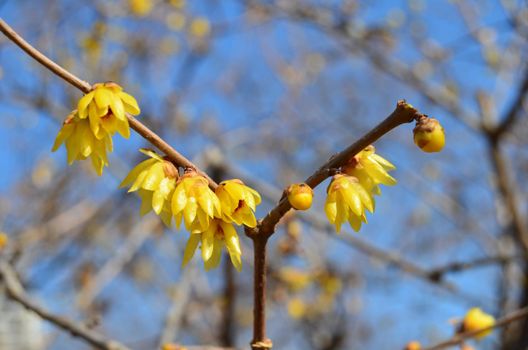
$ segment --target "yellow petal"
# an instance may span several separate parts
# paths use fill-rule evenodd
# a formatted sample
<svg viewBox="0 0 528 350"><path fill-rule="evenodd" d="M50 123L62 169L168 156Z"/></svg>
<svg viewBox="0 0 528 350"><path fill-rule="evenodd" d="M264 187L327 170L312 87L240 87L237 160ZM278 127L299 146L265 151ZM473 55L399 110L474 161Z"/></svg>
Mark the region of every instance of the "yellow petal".
<svg viewBox="0 0 528 350"><path fill-rule="evenodd" d="M128 139L130 136L130 129L129 124L127 119L123 120L116 119L116 127L118 132L123 138Z"/></svg>
<svg viewBox="0 0 528 350"><path fill-rule="evenodd" d="M356 186L357 189L356 192L362 203L364 207L372 213L374 210L374 200L370 194L365 190L361 184L357 183Z"/></svg>
<svg viewBox="0 0 528 350"><path fill-rule="evenodd" d="M362 160L364 163L365 169L369 175L373 178L376 183L380 183L386 185L395 185L397 182L393 177L389 175L385 169L379 164L367 158Z"/></svg>
<svg viewBox="0 0 528 350"><path fill-rule="evenodd" d="M350 215L349 220L348 220L350 225L355 232L357 232L360 230L361 226L361 221L359 217L355 215Z"/></svg>
<svg viewBox="0 0 528 350"><path fill-rule="evenodd" d="M172 211L175 215L181 212L185 207L187 203L187 197L185 191L185 189L183 183L181 183L177 185L172 197L171 203L172 207Z"/></svg>
<svg viewBox="0 0 528 350"><path fill-rule="evenodd" d="M361 200L356 191L347 191L345 195L343 195L340 191L338 194L338 199L337 201L339 206L340 201L346 203L347 205L354 214L358 216L361 215L364 209L363 208Z"/></svg>
<svg viewBox="0 0 528 350"><path fill-rule="evenodd" d="M119 188L121 188L130 184L136 179L139 174L148 168L155 163L156 163L156 160L152 159L148 159L140 163L130 171L122 182L120 183Z"/></svg>
<svg viewBox="0 0 528 350"><path fill-rule="evenodd" d="M337 207L335 202L331 202L327 201L325 205L325 212L327 216L327 217L331 223L335 223L336 218L337 214Z"/></svg>
<svg viewBox="0 0 528 350"><path fill-rule="evenodd" d="M158 190L157 190L153 192L152 201L151 205L155 213L158 215L160 214L163 208L165 201L165 199L162 192Z"/></svg>
<svg viewBox="0 0 528 350"><path fill-rule="evenodd" d="M112 92L106 88L102 87L95 89L94 99L98 108L101 109L108 108L108 106L110 106L112 98Z"/></svg>
<svg viewBox="0 0 528 350"><path fill-rule="evenodd" d="M179 230L180 228L183 215L183 214L184 213L180 212L176 214L174 214L174 219L176 228Z"/></svg>
<svg viewBox="0 0 528 350"><path fill-rule="evenodd" d="M87 108L90 103L93 99L94 95L94 91L91 91L80 99L78 103L78 110L79 118L83 119L87 117L88 116L88 112Z"/></svg>
<svg viewBox="0 0 528 350"><path fill-rule="evenodd" d="M96 173L100 176L102 176L104 165L103 161L97 156L94 154L92 154L91 159L93 168L95 169Z"/></svg>
<svg viewBox="0 0 528 350"><path fill-rule="evenodd" d="M164 161L164 159L158 154L154 151L150 149L146 148L140 148L140 152L152 158L156 159L160 161Z"/></svg>
<svg viewBox="0 0 528 350"><path fill-rule="evenodd" d="M117 119L124 120L126 119L124 106L121 100L116 94L112 94L112 97L110 102L110 106L113 113L117 118Z"/></svg>
<svg viewBox="0 0 528 350"><path fill-rule="evenodd" d="M65 124L59 131L55 140L52 148L52 152L55 152L65 140L71 136L76 126L72 123L68 124Z"/></svg>
<svg viewBox="0 0 528 350"><path fill-rule="evenodd" d="M189 230L191 230L191 227L196 217L198 208L198 205L195 198L193 197L189 197L187 201L187 203L183 211L183 215L185 224L185 227Z"/></svg>
<svg viewBox="0 0 528 350"><path fill-rule="evenodd" d="M125 111L133 115L137 115L140 114L140 109L135 98L132 96L122 91L117 93L118 96L122 101L124 103Z"/></svg>
<svg viewBox="0 0 528 350"><path fill-rule="evenodd" d="M204 193L201 194L198 198L198 202L203 211L209 216L212 217L214 216L213 196L216 196L210 189L206 188Z"/></svg>
<svg viewBox="0 0 528 350"><path fill-rule="evenodd" d="M152 210L153 194L151 191L139 190L138 194L139 194L141 198L140 215L143 216L150 212Z"/></svg>
<svg viewBox="0 0 528 350"><path fill-rule="evenodd" d="M194 254L199 242L200 242L201 235L197 234L191 234L185 248L184 254L182 262L182 267L186 265L190 261Z"/></svg>
<svg viewBox="0 0 528 350"><path fill-rule="evenodd" d="M220 240L215 238L213 252L211 258L204 263L205 270L207 271L218 266L220 262L221 258L221 254L223 243L224 242Z"/></svg>
<svg viewBox="0 0 528 350"><path fill-rule="evenodd" d="M158 186L161 181L165 176L163 168L163 164L161 162L157 162L149 169L147 174L141 185L141 187L147 190L153 191L157 190Z"/></svg>
<svg viewBox="0 0 528 350"><path fill-rule="evenodd" d="M205 262L206 261L210 259L213 253L214 243L214 231L216 227L216 224L212 224L210 228L206 230L202 234L202 241L201 239L202 245L201 244L202 253L202 258Z"/></svg>
<svg viewBox="0 0 528 350"><path fill-rule="evenodd" d="M255 228L257 223L256 220L255 215L247 207L247 210L242 211L242 223L247 226L253 228L254 226Z"/></svg>
<svg viewBox="0 0 528 350"><path fill-rule="evenodd" d="M220 223L220 224L224 233L224 238L226 246L230 254L236 254L240 255L241 253L241 249L239 239L235 229L231 224L223 222Z"/></svg>
<svg viewBox="0 0 528 350"><path fill-rule="evenodd" d="M373 153L368 157L375 161L379 164L386 170L388 171L396 169L396 167L390 162L377 154Z"/></svg>
<svg viewBox="0 0 528 350"><path fill-rule="evenodd" d="M169 228L171 227L172 219L172 213L169 211L171 210L162 210L162 211L159 215L161 219L165 226Z"/></svg>

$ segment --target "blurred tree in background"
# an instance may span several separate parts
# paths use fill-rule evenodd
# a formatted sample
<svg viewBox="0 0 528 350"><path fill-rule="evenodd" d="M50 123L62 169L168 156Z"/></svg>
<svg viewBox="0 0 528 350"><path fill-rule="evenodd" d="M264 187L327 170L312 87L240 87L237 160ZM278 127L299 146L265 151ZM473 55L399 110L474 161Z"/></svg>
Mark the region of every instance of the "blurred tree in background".
<svg viewBox="0 0 528 350"><path fill-rule="evenodd" d="M336 152L350 144L389 114L397 100L403 97L423 111L442 120L448 137L444 152L432 155L417 152L409 126L397 129L376 144L377 150L397 165L398 186L383 188L375 213L357 235L348 228L338 236L323 215L324 185L315 190L314 208L304 213L288 213L269 243L268 333L277 349L402 349L412 338L428 345L453 335L451 320L475 305L498 317L528 305L528 174L528 127L526 115L528 84L528 6L523 0L442 1L406 0L345 1L257 0L194 1L174 0L48 1L13 0L0 2L0 15L31 43L61 65L88 82L117 81L137 98L143 112L138 118L217 180L239 177L262 194L263 202L258 211L260 218L280 199L283 187L305 178ZM0 36L0 228L10 240L1 253L12 261L27 291L43 305L135 349L154 349L167 342L246 348L251 336L252 308L252 257L250 241L240 231L244 268L238 274L224 256L221 268L205 273L196 257L185 269L180 268L187 235L165 228L155 215L138 216L140 200L116 188L128 171L142 159L136 150L149 144L134 133L128 141L116 140L109 168L99 179L83 161L67 168L65 152L50 153L55 134L82 94L53 75ZM479 349L528 349L528 321L513 323L475 345ZM31 334L19 329L21 340L41 331L41 341L30 349L89 349L81 340L44 323L39 331L32 320ZM1 332L8 311L0 311L0 349L12 349L6 339L16 331Z"/></svg>

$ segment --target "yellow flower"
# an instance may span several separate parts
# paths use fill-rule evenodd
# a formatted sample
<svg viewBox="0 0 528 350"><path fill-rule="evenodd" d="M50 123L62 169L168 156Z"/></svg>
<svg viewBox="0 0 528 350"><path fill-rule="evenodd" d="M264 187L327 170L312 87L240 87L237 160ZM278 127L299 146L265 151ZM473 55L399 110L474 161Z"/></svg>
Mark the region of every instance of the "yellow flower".
<svg viewBox="0 0 528 350"><path fill-rule="evenodd" d="M234 222L238 225L245 225L249 227L256 227L256 221L255 214L256 206L260 204L261 198L258 192L243 184L242 180L236 179L232 180L227 180L220 183L215 192L222 206L222 218L226 221L230 221Z"/></svg>
<svg viewBox="0 0 528 350"><path fill-rule="evenodd" d="M113 145L111 137L107 135L99 139L92 133L88 120L79 118L75 110L66 119L55 140L52 150L54 152L64 143L67 150L67 154L68 164L70 165L76 160L83 160L89 157L91 158L92 164L98 175L102 175L104 166L108 166L107 150L110 153L113 149Z"/></svg>
<svg viewBox="0 0 528 350"><path fill-rule="evenodd" d="M299 184L294 184L290 185L286 191L288 200L292 207L298 210L306 210L310 208L312 204L313 196L313 191L311 187L304 183Z"/></svg>
<svg viewBox="0 0 528 350"><path fill-rule="evenodd" d="M209 35L211 30L210 22L205 18L201 17L192 20L190 24L189 30L191 35L197 38L203 38Z"/></svg>
<svg viewBox="0 0 528 350"><path fill-rule="evenodd" d="M137 191L142 200L140 214L144 215L152 210L161 217L166 226L170 226L172 215L170 208L170 198L175 188L178 177L178 170L172 163L164 159L153 151L146 149L139 150L150 157L133 168L121 183L120 187L131 185L129 192Z"/></svg>
<svg viewBox="0 0 528 350"><path fill-rule="evenodd" d="M479 308L474 307L470 309L466 314L462 322L462 326L461 330L464 332L469 332L476 331L480 329L490 327L494 325L495 321L494 317L484 312ZM480 339L490 334L493 329L489 329L484 331L480 332L475 335L475 338Z"/></svg>
<svg viewBox="0 0 528 350"><path fill-rule="evenodd" d="M307 273L303 271L293 267L284 267L278 271L278 276L291 290L296 291L300 291L308 287L311 282L311 276Z"/></svg>
<svg viewBox="0 0 528 350"><path fill-rule="evenodd" d="M374 198L363 187L356 178L348 175L340 174L336 174L333 178L327 190L327 197L325 205L325 211L329 221L335 225L337 232L340 232L341 226L347 220L355 231L359 231L362 222L366 223L365 208L373 213L374 207Z"/></svg>
<svg viewBox="0 0 528 350"><path fill-rule="evenodd" d="M423 151L428 153L437 152L441 151L445 144L445 133L444 129L441 124L437 120L433 118L423 117L418 120L415 127L413 131L414 137L414 143Z"/></svg>
<svg viewBox="0 0 528 350"><path fill-rule="evenodd" d="M343 167L343 172L358 179L360 183L366 190L375 195L380 195L381 193L379 186L381 184L390 186L395 185L397 181L392 176L388 174L388 172L395 169L394 165L382 157L376 154L374 146L370 145L353 157L348 164Z"/></svg>
<svg viewBox="0 0 528 350"><path fill-rule="evenodd" d="M9 240L7 234L0 232L0 251L5 247L7 246Z"/></svg>
<svg viewBox="0 0 528 350"><path fill-rule="evenodd" d="M210 220L215 217L221 217L221 208L219 199L215 194L208 186L208 181L204 177L199 175L194 171L189 171L184 174L178 182L172 196L172 213L175 219L177 228L179 228L183 217L186 229L192 233L205 231L209 226Z"/></svg>
<svg viewBox="0 0 528 350"><path fill-rule="evenodd" d="M293 319L300 319L304 317L307 313L308 309L308 305L300 298L296 297L297 298L292 298L288 303L287 307L288 313Z"/></svg>
<svg viewBox="0 0 528 350"><path fill-rule="evenodd" d="M132 13L137 16L138 16L142 17L148 15L151 11L154 5L152 0L128 0L128 4Z"/></svg>
<svg viewBox="0 0 528 350"><path fill-rule="evenodd" d="M139 107L134 97L124 92L118 84L111 82L103 83L93 84L93 90L81 98L78 103L78 114L81 119L89 118L90 123L90 127L94 135L99 139L103 138L107 135L112 135L116 132L120 133L124 138L130 137L130 130L126 113L136 115L140 113Z"/></svg>
<svg viewBox="0 0 528 350"><path fill-rule="evenodd" d="M202 258L204 262L205 269L209 270L218 266L221 259L222 247L226 247L233 265L240 272L242 268L241 251L238 235L232 223L228 223L220 219L213 219L210 223L207 229L199 233L191 233L185 249L182 265L185 266L193 256L198 245L201 241Z"/></svg>

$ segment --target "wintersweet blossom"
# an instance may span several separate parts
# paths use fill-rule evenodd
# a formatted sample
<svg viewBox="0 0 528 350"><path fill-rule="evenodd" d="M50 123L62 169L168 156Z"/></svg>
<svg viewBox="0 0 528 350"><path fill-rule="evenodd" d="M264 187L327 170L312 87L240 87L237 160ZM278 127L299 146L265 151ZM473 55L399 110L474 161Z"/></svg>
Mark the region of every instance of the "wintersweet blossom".
<svg viewBox="0 0 528 350"><path fill-rule="evenodd" d="M161 217L164 223L169 227L172 217L170 201L178 178L178 170L170 161L166 160L153 151L146 149L139 150L150 157L133 168L121 183L120 187L130 186L129 192L137 191L142 200L142 204L140 210L140 214L144 215L152 210Z"/></svg>
<svg viewBox="0 0 528 350"><path fill-rule="evenodd" d="M107 152L113 151L113 143L111 138L107 133L101 138L95 137L90 128L88 120L79 118L77 111L73 111L66 119L63 123L62 127L55 140L52 150L54 153L64 142L67 152L67 158L69 166L76 160L83 160L89 157L91 158L92 164L98 175L102 175L104 166L108 166Z"/></svg>
<svg viewBox="0 0 528 350"><path fill-rule="evenodd" d="M337 232L339 232L343 223L348 221L351 226L355 231L359 231L362 222L367 222L365 214L365 209L371 212L374 212L374 201L371 194L360 184L357 178L344 174L336 174L333 178L327 190L327 197L325 205L325 212L330 222L335 225Z"/></svg>
<svg viewBox="0 0 528 350"><path fill-rule="evenodd" d="M233 222L239 225L245 225L249 227L255 227L257 222L254 213L256 209L256 206L260 204L261 198L258 192L245 185L241 180L237 179L222 181L215 191L222 206L222 218L226 221Z"/></svg>
<svg viewBox="0 0 528 350"><path fill-rule="evenodd" d="M213 191L209 188L207 179L194 171L190 170L183 175L179 180L173 193L171 201L171 207L177 228L179 228L183 217L186 229L192 233L205 231L209 226L210 221L215 217L220 218L222 213L219 199Z"/></svg>
<svg viewBox="0 0 528 350"><path fill-rule="evenodd" d="M125 138L130 137L130 130L128 120L125 113L136 115L140 113L140 109L135 98L123 91L122 87L115 83L111 82L99 83L93 85L93 89L79 100L78 105L78 110L79 118L83 119L88 118L90 123L90 127L94 135L99 139L103 138L107 135L112 135L117 132Z"/></svg>
<svg viewBox="0 0 528 350"><path fill-rule="evenodd" d="M343 167L343 172L358 179L361 185L368 191L374 195L380 195L381 193L379 186L381 184L391 186L396 184L398 182L387 172L394 170L395 166L384 158L375 153L375 147L371 145L360 152L350 160L348 164Z"/></svg>

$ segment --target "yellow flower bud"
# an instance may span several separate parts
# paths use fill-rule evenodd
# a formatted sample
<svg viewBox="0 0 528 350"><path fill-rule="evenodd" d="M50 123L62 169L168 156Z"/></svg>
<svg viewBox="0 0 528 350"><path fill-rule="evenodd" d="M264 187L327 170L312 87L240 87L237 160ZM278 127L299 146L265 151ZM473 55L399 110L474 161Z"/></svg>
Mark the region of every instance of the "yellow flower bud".
<svg viewBox="0 0 528 350"><path fill-rule="evenodd" d="M462 322L460 331L465 332L472 332L481 329L493 326L495 323L494 317L484 312L479 308L471 308L466 314ZM488 335L492 332L492 329L488 329L483 331L476 334L475 338L479 339L484 337Z"/></svg>
<svg viewBox="0 0 528 350"><path fill-rule="evenodd" d="M313 196L313 191L311 187L304 183L299 184L293 184L288 187L286 191L288 200L292 207L298 210L306 210L310 208L312 204Z"/></svg>
<svg viewBox="0 0 528 350"><path fill-rule="evenodd" d="M413 131L414 135L414 143L423 151L428 153L437 152L441 151L445 144L445 134L444 129L441 125L437 120L433 118L423 117L418 120L416 126Z"/></svg>

